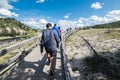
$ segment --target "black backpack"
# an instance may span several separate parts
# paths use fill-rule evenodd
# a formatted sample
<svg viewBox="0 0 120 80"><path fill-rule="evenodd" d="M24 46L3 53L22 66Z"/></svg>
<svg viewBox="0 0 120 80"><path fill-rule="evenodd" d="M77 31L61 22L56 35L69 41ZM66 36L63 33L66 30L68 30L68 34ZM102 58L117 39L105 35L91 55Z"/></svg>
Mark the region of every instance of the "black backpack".
<svg viewBox="0 0 120 80"><path fill-rule="evenodd" d="M47 30L48 29L44 30L42 38L43 38L43 43L41 44L46 45L51 39L51 37L50 37L53 31L54 30L50 30L50 33L48 35Z"/></svg>

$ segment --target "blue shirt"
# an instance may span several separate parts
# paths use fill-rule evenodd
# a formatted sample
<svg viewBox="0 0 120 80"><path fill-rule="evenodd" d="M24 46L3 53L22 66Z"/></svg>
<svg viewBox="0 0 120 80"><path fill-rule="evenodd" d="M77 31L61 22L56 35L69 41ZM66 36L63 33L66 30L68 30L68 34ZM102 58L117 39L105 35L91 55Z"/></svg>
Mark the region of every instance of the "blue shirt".
<svg viewBox="0 0 120 80"><path fill-rule="evenodd" d="M59 27L54 26L52 29L57 32L57 33L60 38L60 32L58 28Z"/></svg>

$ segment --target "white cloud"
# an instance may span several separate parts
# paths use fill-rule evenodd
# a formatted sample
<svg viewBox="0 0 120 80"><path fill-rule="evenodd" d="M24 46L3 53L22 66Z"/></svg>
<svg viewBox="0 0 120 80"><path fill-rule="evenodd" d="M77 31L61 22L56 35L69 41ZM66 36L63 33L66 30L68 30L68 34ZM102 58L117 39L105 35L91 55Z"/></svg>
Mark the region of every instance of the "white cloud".
<svg viewBox="0 0 120 80"><path fill-rule="evenodd" d="M102 17L95 15L93 15L87 18L80 17L78 20L78 22L80 22L86 26L89 26L99 24L103 24L112 22L117 21L119 21L120 19L120 10L111 10L113 11L109 11L106 15Z"/></svg>
<svg viewBox="0 0 120 80"><path fill-rule="evenodd" d="M19 0L0 0L0 17L18 17L19 15L14 12L13 12L9 10L14 9L14 7L8 3L11 2L9 1L15 2Z"/></svg>
<svg viewBox="0 0 120 80"><path fill-rule="evenodd" d="M69 13L63 17L66 19L70 17L69 16L73 13Z"/></svg>
<svg viewBox="0 0 120 80"><path fill-rule="evenodd" d="M79 23L83 23L83 21L82 20L78 20Z"/></svg>
<svg viewBox="0 0 120 80"><path fill-rule="evenodd" d="M105 3L95 2L97 3L92 3L91 8L97 9L101 9L103 4Z"/></svg>
<svg viewBox="0 0 120 80"><path fill-rule="evenodd" d="M0 0L0 8L11 9L15 8L11 5L10 5L8 0Z"/></svg>
<svg viewBox="0 0 120 80"><path fill-rule="evenodd" d="M82 17L81 17L76 20L60 20L57 22L57 26L61 26L62 29L67 29L69 27L73 28L78 27L90 26L98 24L110 23L111 22L120 20L120 10L113 10L108 12L107 11L106 15L102 16L94 15L91 16L86 18ZM48 24L48 21L44 19L40 19L31 18L27 19L23 22L29 25L30 26L34 26L38 28L46 28L45 25L47 22ZM53 24L52 21L51 23Z"/></svg>
<svg viewBox="0 0 120 80"><path fill-rule="evenodd" d="M67 15L64 16L65 20L66 19L70 17Z"/></svg>
<svg viewBox="0 0 120 80"><path fill-rule="evenodd" d="M111 11L106 14L106 18L107 17L112 21L116 21L120 20L120 10L113 10Z"/></svg>
<svg viewBox="0 0 120 80"><path fill-rule="evenodd" d="M72 27L70 28L81 27L85 26L81 21L80 23L78 19L78 21L66 20L59 20L57 23L58 25L62 27L62 29L66 29Z"/></svg>
<svg viewBox="0 0 120 80"><path fill-rule="evenodd" d="M97 15L93 15L87 18L81 17L77 20L74 21L70 20L60 20L58 21L58 25L62 27L63 29L67 29L69 27L76 28L74 27L79 27L90 26L100 24L111 23L109 22L119 21L120 19L120 10L113 10L108 12L107 11L106 15L105 15L102 17Z"/></svg>
<svg viewBox="0 0 120 80"><path fill-rule="evenodd" d="M78 20L79 22L83 22L80 24L83 24L85 26L91 26L97 24L101 24L110 22L108 20L108 18L104 17L100 17L96 15L93 15L87 18L80 17Z"/></svg>
<svg viewBox="0 0 120 80"><path fill-rule="evenodd" d="M16 12L11 12L12 14L12 16L17 17L20 15L15 13Z"/></svg>
<svg viewBox="0 0 120 80"><path fill-rule="evenodd" d="M14 12L10 12L12 11L2 8L0 10L0 16L7 17L14 17L12 16L17 17L19 17L17 16L19 15Z"/></svg>
<svg viewBox="0 0 120 80"><path fill-rule="evenodd" d="M67 29L69 27L74 27L75 26L75 22L70 20L59 20L57 23L58 25L62 27L62 29Z"/></svg>
<svg viewBox="0 0 120 80"><path fill-rule="evenodd" d="M93 23L97 24L98 23L102 23L104 21L103 18L96 15L94 15L90 17L89 20L90 21Z"/></svg>
<svg viewBox="0 0 120 80"><path fill-rule="evenodd" d="M37 0L36 3L44 3L46 1L44 0Z"/></svg>
<svg viewBox="0 0 120 80"><path fill-rule="evenodd" d="M28 19L24 19L22 22L26 24L35 28L43 28L41 29L46 28L45 26L47 22L48 24L48 21L44 19L31 18L26 18Z"/></svg>
<svg viewBox="0 0 120 80"><path fill-rule="evenodd" d="M40 23L42 24L46 24L48 22L44 19L40 19Z"/></svg>
<svg viewBox="0 0 120 80"><path fill-rule="evenodd" d="M119 15L120 14L120 10L114 10L109 12L108 13L108 14L115 15Z"/></svg>

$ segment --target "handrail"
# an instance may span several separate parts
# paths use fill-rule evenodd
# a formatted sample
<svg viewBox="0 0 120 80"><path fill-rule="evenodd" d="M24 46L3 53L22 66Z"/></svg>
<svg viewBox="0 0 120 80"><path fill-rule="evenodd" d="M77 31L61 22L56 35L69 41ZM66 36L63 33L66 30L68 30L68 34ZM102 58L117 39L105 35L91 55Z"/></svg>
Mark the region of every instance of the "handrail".
<svg viewBox="0 0 120 80"><path fill-rule="evenodd" d="M68 66L69 63L68 62L65 54L63 48L63 44L61 42L60 50L61 48L60 52L61 50L61 56L62 60L61 58L62 70L62 75L64 79L65 80L74 80L72 78L71 71L72 73L70 66Z"/></svg>
<svg viewBox="0 0 120 80"><path fill-rule="evenodd" d="M26 39L30 39L32 37L26 36L22 36L24 37L16 37L12 38L0 39L0 47L1 49L8 46L15 44L15 43L20 42L21 38L24 38L26 41Z"/></svg>
<svg viewBox="0 0 120 80"><path fill-rule="evenodd" d="M11 58L9 59L4 63L0 65L0 75L4 74L4 73L12 67L11 64L15 64L16 63L24 58L23 55L24 54L25 54L32 48L34 47L39 43L37 42L35 43L26 49L25 50L21 50L17 53L19 54L17 54Z"/></svg>
<svg viewBox="0 0 120 80"><path fill-rule="evenodd" d="M0 51L0 57L6 54L7 54L7 53L12 51L25 45L32 41L37 39L39 37L37 36L38 37L33 37L29 39L24 41L10 46Z"/></svg>
<svg viewBox="0 0 120 80"><path fill-rule="evenodd" d="M95 50L90 44L84 37L80 36L85 42L86 42L87 46L88 47L92 54L97 56L97 54L98 56L97 51L95 51Z"/></svg>
<svg viewBox="0 0 120 80"><path fill-rule="evenodd" d="M79 76L79 74L77 75L76 76L74 72L73 72L67 57L67 55L65 55L65 50L64 43L69 36L74 33L76 32L74 31L70 31L68 32L63 36L63 40L60 47L61 51L61 54L62 62L61 62L63 66L62 67L62 74L64 78L64 80L75 80L75 78Z"/></svg>
<svg viewBox="0 0 120 80"><path fill-rule="evenodd" d="M4 39L0 39L0 41L11 40L23 38L26 38L30 36L24 36L22 37L17 37Z"/></svg>

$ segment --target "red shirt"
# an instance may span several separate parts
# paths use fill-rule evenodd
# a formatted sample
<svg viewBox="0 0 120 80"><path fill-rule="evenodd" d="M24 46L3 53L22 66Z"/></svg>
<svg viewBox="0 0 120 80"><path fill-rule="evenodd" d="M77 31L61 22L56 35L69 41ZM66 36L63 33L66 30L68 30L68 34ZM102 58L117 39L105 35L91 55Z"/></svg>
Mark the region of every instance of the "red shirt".
<svg viewBox="0 0 120 80"><path fill-rule="evenodd" d="M60 28L60 35L62 35L62 30Z"/></svg>

